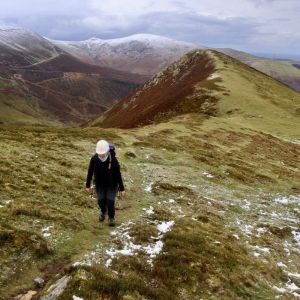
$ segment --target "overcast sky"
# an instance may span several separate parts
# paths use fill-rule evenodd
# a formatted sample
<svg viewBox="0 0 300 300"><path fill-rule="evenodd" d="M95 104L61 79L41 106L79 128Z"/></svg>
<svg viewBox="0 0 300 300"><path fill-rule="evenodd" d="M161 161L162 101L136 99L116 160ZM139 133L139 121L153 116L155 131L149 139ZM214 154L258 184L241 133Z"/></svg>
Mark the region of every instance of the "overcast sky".
<svg viewBox="0 0 300 300"><path fill-rule="evenodd" d="M121 37L139 33L148 33L161 35L177 39L213 47L229 47L250 52L287 54L300 56L300 0L294 0L25 0L1 0L0 25L7 25L27 28L52 39L69 40L83 40L92 37L98 37L103 39Z"/></svg>

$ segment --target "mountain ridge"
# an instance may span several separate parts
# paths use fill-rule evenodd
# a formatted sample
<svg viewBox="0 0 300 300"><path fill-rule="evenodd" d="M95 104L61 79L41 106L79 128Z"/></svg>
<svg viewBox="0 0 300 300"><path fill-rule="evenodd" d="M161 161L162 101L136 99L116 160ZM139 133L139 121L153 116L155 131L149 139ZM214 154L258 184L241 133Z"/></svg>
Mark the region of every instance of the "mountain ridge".
<svg viewBox="0 0 300 300"><path fill-rule="evenodd" d="M226 55L214 50L196 50L190 52L156 76L106 112L90 124L96 126L129 128L168 120L174 116L186 113L201 112L204 118L217 117L235 120L258 126L260 122L271 126L272 118L283 118L285 126L292 120L297 123L297 117L300 111L300 94L284 84L261 72ZM195 81L186 95L180 97L181 89L177 80L172 86L172 93L161 98L160 105L165 101L170 105L159 113L150 114L156 109L155 102L159 97L156 92L160 90L160 83L166 89L170 86L169 82L173 75L186 78L193 73L179 73L192 64L196 56L209 55L209 62L200 64L196 67L204 70L208 63L216 65L215 69L206 78L199 80L194 77ZM172 105L167 101L173 97L177 98ZM139 116L135 110L141 105ZM127 117L126 121L121 117L124 113Z"/></svg>

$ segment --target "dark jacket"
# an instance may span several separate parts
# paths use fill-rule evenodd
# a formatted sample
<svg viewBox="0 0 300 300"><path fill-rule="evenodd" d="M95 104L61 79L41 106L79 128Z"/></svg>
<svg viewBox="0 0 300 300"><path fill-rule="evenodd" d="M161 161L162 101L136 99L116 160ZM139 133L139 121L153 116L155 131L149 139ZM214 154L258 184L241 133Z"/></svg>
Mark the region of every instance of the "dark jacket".
<svg viewBox="0 0 300 300"><path fill-rule="evenodd" d="M113 155L111 155L111 167L109 171L109 156L105 162L103 162L99 159L98 154L94 154L91 159L88 170L86 182L86 187L89 188L91 184L91 181L94 175L94 180L97 187L119 187L119 191L125 191L122 178L120 170L120 166L117 158Z"/></svg>

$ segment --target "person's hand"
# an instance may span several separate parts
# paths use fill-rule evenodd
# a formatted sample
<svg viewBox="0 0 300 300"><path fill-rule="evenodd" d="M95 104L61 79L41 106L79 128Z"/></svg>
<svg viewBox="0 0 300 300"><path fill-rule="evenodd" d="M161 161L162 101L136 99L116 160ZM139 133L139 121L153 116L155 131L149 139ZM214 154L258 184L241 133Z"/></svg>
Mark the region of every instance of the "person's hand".
<svg viewBox="0 0 300 300"><path fill-rule="evenodd" d="M84 189L87 191L85 192L91 193L91 190L93 189L89 188Z"/></svg>
<svg viewBox="0 0 300 300"><path fill-rule="evenodd" d="M121 191L120 190L119 195L121 198L124 197L125 197L125 191Z"/></svg>

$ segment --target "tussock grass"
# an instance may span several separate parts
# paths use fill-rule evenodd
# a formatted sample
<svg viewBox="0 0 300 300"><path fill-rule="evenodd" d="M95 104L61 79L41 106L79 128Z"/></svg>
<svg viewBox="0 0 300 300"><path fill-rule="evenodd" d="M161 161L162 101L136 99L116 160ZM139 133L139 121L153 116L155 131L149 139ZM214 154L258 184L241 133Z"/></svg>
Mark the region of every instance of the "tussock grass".
<svg viewBox="0 0 300 300"><path fill-rule="evenodd" d="M276 268L272 268L266 263L262 263L252 259L242 244L225 233L221 220L212 217L209 222L199 223L183 219L172 231L167 233L163 238L164 246L162 254L157 257L152 268L146 265L141 256L122 257L114 262L112 271L98 267L92 268L82 267L87 274L83 277L78 276L82 270L76 270L71 283L59 299L65 299L75 294L86 299L93 299L92 297L102 299L172 299L197 299L201 297L205 299L267 299L276 295L267 282L285 280L286 276ZM140 239L140 232L136 235L137 231L132 231L136 243ZM222 244L214 244L215 239L222 240ZM156 212L155 219L160 218Z"/></svg>
<svg viewBox="0 0 300 300"><path fill-rule="evenodd" d="M23 230L11 227L6 228L0 228L0 246L6 248L6 250L14 248L18 251L25 249L28 249L38 256L42 257L52 252L52 250L47 243L47 241L40 235L35 233L35 232Z"/></svg>

